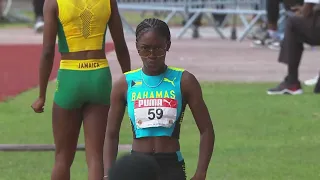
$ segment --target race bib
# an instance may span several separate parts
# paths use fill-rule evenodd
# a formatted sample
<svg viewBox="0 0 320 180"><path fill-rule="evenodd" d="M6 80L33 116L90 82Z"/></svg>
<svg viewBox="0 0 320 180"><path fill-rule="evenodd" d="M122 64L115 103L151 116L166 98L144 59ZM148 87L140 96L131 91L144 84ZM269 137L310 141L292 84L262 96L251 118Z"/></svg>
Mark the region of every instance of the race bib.
<svg viewBox="0 0 320 180"><path fill-rule="evenodd" d="M175 123L177 116L177 100L168 98L151 98L147 99L141 99L134 101L134 111L135 121L137 128L163 127L169 128Z"/></svg>

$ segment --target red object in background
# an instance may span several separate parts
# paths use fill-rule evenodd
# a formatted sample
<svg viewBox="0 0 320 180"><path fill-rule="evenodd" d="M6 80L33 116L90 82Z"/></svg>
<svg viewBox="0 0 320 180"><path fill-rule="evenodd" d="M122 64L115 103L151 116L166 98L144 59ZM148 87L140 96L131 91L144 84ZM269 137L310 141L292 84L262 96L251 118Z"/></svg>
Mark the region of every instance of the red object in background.
<svg viewBox="0 0 320 180"><path fill-rule="evenodd" d="M29 89L36 87L38 84L38 71L42 45L36 45L25 44L21 45L0 45L0 101L2 101L9 97L13 97ZM59 65L60 55L56 48L56 53L55 58L54 65L50 79L51 80L56 78L57 72ZM110 52L114 50L114 46L113 43L106 43L106 52Z"/></svg>

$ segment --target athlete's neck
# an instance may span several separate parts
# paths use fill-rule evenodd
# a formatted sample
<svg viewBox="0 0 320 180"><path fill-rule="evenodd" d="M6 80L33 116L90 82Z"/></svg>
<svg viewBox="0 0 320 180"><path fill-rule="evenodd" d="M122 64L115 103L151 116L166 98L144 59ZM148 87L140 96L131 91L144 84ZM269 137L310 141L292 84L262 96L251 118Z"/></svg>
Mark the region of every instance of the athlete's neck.
<svg viewBox="0 0 320 180"><path fill-rule="evenodd" d="M165 65L157 71L153 71L147 70L149 69L144 66L143 67L142 69L143 73L149 76L157 76L164 73L167 69L167 65Z"/></svg>

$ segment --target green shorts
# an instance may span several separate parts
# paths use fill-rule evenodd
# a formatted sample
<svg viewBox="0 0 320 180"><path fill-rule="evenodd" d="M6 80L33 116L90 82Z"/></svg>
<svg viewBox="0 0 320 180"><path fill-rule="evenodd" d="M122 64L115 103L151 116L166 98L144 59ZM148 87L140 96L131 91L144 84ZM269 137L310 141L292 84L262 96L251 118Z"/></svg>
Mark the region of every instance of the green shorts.
<svg viewBox="0 0 320 180"><path fill-rule="evenodd" d="M56 91L54 97L54 102L62 108L69 109L81 108L85 104L97 104L110 105L110 96L112 85L112 78L110 70L106 59L103 60L61 60L60 64L60 68L58 72L57 79L57 84Z"/></svg>

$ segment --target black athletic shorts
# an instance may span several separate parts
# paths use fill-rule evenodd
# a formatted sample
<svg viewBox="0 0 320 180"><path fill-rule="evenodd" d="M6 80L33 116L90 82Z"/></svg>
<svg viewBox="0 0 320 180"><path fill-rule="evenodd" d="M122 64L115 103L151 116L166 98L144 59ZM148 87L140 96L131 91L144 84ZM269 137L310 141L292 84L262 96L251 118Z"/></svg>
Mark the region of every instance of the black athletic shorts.
<svg viewBox="0 0 320 180"><path fill-rule="evenodd" d="M153 156L156 160L160 168L161 173L160 180L186 180L185 163L181 155L181 152L179 151L175 153L143 153ZM138 152L132 151L131 154L139 153L141 152Z"/></svg>

